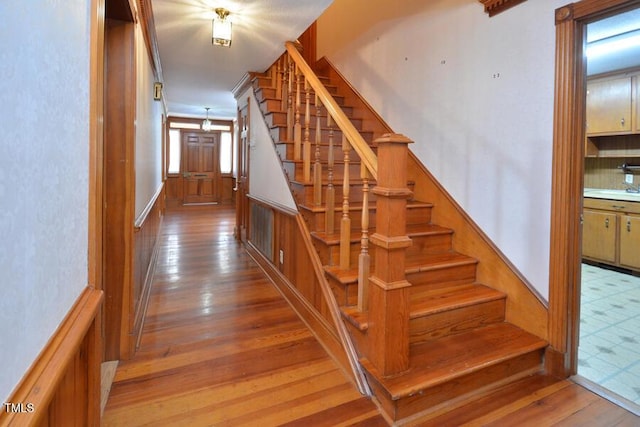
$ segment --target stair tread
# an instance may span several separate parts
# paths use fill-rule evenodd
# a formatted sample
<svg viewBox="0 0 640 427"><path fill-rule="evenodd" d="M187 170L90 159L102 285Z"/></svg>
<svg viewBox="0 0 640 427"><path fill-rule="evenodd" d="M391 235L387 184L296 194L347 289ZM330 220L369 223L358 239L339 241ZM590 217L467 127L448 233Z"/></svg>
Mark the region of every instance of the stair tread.
<svg viewBox="0 0 640 427"><path fill-rule="evenodd" d="M411 224L406 226L406 232L409 237L443 234L449 234L453 233L453 230L433 224ZM340 240L340 232L335 232L328 235L324 232L311 232L312 235L317 238L324 241L327 245L339 244ZM352 242L360 241L362 234L362 230L352 230L350 234L350 238Z"/></svg>
<svg viewBox="0 0 640 427"><path fill-rule="evenodd" d="M501 292L478 283L473 283L443 288L433 289L429 288L411 294L411 311L410 318L415 318L450 310L469 306L475 304L507 298L505 294Z"/></svg>
<svg viewBox="0 0 640 427"><path fill-rule="evenodd" d="M544 340L508 323L498 323L460 334L441 338L428 342L411 345L410 370L391 377L383 377L367 358L361 359L362 365L380 384L389 394L393 400L414 395L425 389L456 379L530 352L543 349L548 344Z"/></svg>
<svg viewBox="0 0 640 427"><path fill-rule="evenodd" d="M406 274L421 272L458 265L466 265L478 262L476 259L456 252L444 252L446 253L428 254L421 254L417 256L408 257L405 269ZM346 269L342 269L338 266L324 266L324 271L345 284L351 283L357 281L357 274L358 276L357 266ZM409 258L413 261L409 265Z"/></svg>
<svg viewBox="0 0 640 427"><path fill-rule="evenodd" d="M407 209L424 208L432 208L433 204L428 202L424 202L415 200L407 200ZM315 206L310 206L306 204L302 203L297 206L301 209L304 209L316 213L321 213L326 211L325 205ZM361 210L362 204L361 202L350 204L350 211L356 211ZM370 206L370 210L375 211L376 207L373 201ZM409 227L409 225L406 226Z"/></svg>

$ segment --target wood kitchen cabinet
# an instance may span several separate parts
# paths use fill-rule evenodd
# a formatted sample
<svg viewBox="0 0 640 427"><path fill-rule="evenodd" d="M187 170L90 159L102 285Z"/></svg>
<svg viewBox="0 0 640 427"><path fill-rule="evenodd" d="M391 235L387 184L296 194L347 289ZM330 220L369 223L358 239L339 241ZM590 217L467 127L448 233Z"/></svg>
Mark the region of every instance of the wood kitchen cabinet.
<svg viewBox="0 0 640 427"><path fill-rule="evenodd" d="M608 263L615 263L616 259L616 250L617 243L616 239L617 223L617 214L594 210L585 209L583 213L583 246L582 253L584 257L607 262Z"/></svg>
<svg viewBox="0 0 640 427"><path fill-rule="evenodd" d="M624 77L607 80L595 81L587 83L587 99L586 104L587 108L586 115L587 124L586 131L588 136L597 135L606 135L631 133L632 129L636 130L637 125L634 123L632 128L632 112L633 92L636 88L632 86L632 81L635 77Z"/></svg>
<svg viewBox="0 0 640 427"><path fill-rule="evenodd" d="M583 223L582 256L587 259L633 270L640 271L640 202L635 202L601 199L584 198Z"/></svg>
<svg viewBox="0 0 640 427"><path fill-rule="evenodd" d="M620 217L621 221L619 225L620 234L619 238L620 244L620 254L619 261L621 266L628 268L640 270L640 216L636 215L625 215Z"/></svg>

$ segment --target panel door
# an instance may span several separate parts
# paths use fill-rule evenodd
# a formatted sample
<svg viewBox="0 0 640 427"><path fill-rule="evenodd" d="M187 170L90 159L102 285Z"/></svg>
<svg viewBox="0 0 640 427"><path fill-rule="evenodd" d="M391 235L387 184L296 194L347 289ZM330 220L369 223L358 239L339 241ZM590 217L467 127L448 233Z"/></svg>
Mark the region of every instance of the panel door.
<svg viewBox="0 0 640 427"><path fill-rule="evenodd" d="M183 180L184 204L218 203L220 201L221 179L219 167L219 132L213 132L209 133L187 133L183 134Z"/></svg>
<svg viewBox="0 0 640 427"><path fill-rule="evenodd" d="M583 231L582 254L585 257L608 262L615 263L616 259L616 236L617 214L585 209L583 215L584 220L583 225Z"/></svg>
<svg viewBox="0 0 640 427"><path fill-rule="evenodd" d="M625 267L636 269L640 269L640 216L629 215L621 216L620 233L620 264Z"/></svg>

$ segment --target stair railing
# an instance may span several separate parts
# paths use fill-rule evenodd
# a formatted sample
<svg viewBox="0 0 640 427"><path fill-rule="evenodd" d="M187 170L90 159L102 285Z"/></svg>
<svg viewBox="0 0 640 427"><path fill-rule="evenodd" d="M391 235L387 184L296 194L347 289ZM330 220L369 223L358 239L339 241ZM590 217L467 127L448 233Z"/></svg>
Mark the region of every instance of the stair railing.
<svg viewBox="0 0 640 427"><path fill-rule="evenodd" d="M328 185L325 195L325 231L328 237L334 234L335 197L334 178L334 124L342 135L343 173L338 266L345 270L351 267L350 168L352 150L361 160L362 206L360 249L357 262L352 263L358 267L358 310L369 313L369 336L372 341L369 359L384 376L393 375L409 368L409 319L410 285L405 276L406 250L412 243L406 232L406 203L412 192L407 187L408 144L412 142L402 135L387 134L376 140L378 154L376 155L299 52L297 43L287 42L285 55L271 71L272 81L276 83L281 80L279 96L287 115L287 138L294 143L294 160L301 163L303 180L313 185L313 206L322 206L322 164L320 160L320 145L322 134L320 114L323 107L327 114L326 128L328 133L327 174ZM311 153L310 128L311 90L313 90L316 113L315 152ZM371 192L376 195L376 232L369 236L370 212L369 202ZM372 272L369 251L369 242L374 246L376 265ZM369 188L371 180L376 180L374 189ZM304 124L300 119L304 110ZM314 159L312 171L312 154Z"/></svg>
<svg viewBox="0 0 640 427"><path fill-rule="evenodd" d="M325 232L329 235L334 234L335 192L333 177L335 164L334 141L334 123L342 133L342 147L344 169L342 187L342 215L340 221L340 236L339 265L341 269L348 269L351 265L351 250L350 185L351 179L349 167L351 162L350 153L352 149L359 155L362 164L361 177L368 193L368 180L377 178L377 157L332 96L303 58L295 43L287 42L285 60L288 65L283 79L287 82L282 84L282 99L295 100L287 102L287 123L293 123L293 131L287 135L293 135L294 151L294 159L302 162L304 182L313 182L314 205L318 206L322 205L322 164L320 160L320 144L322 137L320 112L323 107L327 113L328 143L328 184L325 196ZM364 312L367 308L367 293L370 258L368 251L369 221L369 199L368 194L363 198L361 250L358 259L359 272L358 281L359 309ZM310 126L311 90L315 92L316 122L315 147L313 169L311 164L312 152L309 127ZM300 121L300 110L304 110L304 133ZM304 107L300 104L304 94ZM290 105L295 102L295 109Z"/></svg>

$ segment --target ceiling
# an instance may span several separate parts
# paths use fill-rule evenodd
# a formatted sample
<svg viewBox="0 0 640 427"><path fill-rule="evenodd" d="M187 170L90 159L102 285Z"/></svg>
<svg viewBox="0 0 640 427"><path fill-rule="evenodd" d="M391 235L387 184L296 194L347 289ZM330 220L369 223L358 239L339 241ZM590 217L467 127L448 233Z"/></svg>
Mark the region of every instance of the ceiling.
<svg viewBox="0 0 640 427"><path fill-rule="evenodd" d="M211 107L210 118L231 119L236 118L236 102L231 91L248 71L264 71L283 53L285 41L294 40L314 21L320 16L333 0L153 0L153 11L164 84L163 93L168 107L168 116L205 117L205 107ZM229 18L232 22L232 44L230 48L216 46L211 43L213 8L224 7L231 12Z"/></svg>
<svg viewBox="0 0 640 427"><path fill-rule="evenodd" d="M640 7L633 10L591 23L587 27L587 48L588 56L587 67L589 75L593 75L640 66ZM589 48L600 47L600 53L593 55L589 55ZM625 50L617 48L626 44ZM628 43L618 44L625 39Z"/></svg>

